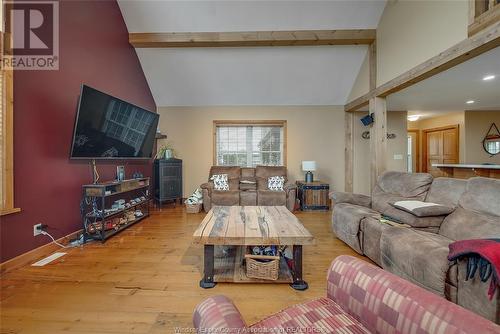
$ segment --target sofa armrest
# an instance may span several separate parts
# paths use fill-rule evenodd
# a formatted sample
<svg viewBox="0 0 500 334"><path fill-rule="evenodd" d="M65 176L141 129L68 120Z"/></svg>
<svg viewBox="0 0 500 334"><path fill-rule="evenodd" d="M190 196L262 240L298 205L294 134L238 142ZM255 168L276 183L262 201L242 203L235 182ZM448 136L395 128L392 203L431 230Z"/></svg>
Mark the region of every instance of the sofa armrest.
<svg viewBox="0 0 500 334"><path fill-rule="evenodd" d="M283 188L285 192L294 191L296 191L297 187L295 183L288 183L284 184Z"/></svg>
<svg viewBox="0 0 500 334"><path fill-rule="evenodd" d="M334 204L335 205L341 203L347 203L366 207L370 208L371 206L371 197L366 195L351 193L332 191L334 192L330 192L329 197L333 200Z"/></svg>
<svg viewBox="0 0 500 334"><path fill-rule="evenodd" d="M246 327L246 325L239 311L230 299L222 295L218 295L209 298L200 303L195 309L193 316L193 324L198 333L220 333L243 333Z"/></svg>
<svg viewBox="0 0 500 334"><path fill-rule="evenodd" d="M200 188L208 190L213 190L214 186L213 182L207 182L202 184L201 183Z"/></svg>
<svg viewBox="0 0 500 334"><path fill-rule="evenodd" d="M424 333L435 333L431 328L443 328L443 331L459 328L463 333L495 333L499 331L500 327L490 321L414 284L367 262L347 255L341 255L333 261L327 276L327 297L333 300L348 313L359 321L371 332L381 332L380 319L386 319L390 313L390 322L385 322L383 332L396 332L404 334L411 334L415 328L425 328ZM416 310L422 310L417 313L426 313L427 316L413 316L409 319L407 310L411 309ZM401 326L397 325L410 319L412 326Z"/></svg>

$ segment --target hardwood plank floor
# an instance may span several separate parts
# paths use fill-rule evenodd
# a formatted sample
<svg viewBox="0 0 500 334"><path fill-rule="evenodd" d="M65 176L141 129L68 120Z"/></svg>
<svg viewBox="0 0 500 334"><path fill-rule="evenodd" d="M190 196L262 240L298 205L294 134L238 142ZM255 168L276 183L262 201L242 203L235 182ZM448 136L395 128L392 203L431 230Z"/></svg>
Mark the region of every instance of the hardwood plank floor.
<svg viewBox="0 0 500 334"><path fill-rule="evenodd" d="M153 211L151 217L111 238L104 244L93 242L79 248L67 249L68 254L44 267L27 266L3 275L1 279L0 312L0 333L176 333L175 328L187 328L192 326L192 313L196 305L209 295L222 294L232 298L249 324L291 305L326 294L326 272L331 261L338 255L349 254L363 258L334 236L330 227L331 212L300 212L296 214L316 239L316 245L304 246L304 278L310 284L307 291L295 291L285 284L218 284L215 288L206 290L198 287L202 269L202 248L191 244L191 236L203 218L204 214L186 214L183 208L164 207L161 211Z"/></svg>

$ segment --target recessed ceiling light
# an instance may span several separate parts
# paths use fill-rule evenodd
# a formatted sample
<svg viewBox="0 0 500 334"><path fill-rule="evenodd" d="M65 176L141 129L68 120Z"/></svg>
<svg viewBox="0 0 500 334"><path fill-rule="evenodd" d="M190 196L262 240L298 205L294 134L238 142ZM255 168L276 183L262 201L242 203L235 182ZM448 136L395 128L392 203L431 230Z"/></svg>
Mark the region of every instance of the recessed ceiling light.
<svg viewBox="0 0 500 334"><path fill-rule="evenodd" d="M483 77L483 81L487 81L492 80L495 78L495 75L488 75Z"/></svg>
<svg viewBox="0 0 500 334"><path fill-rule="evenodd" d="M419 120L420 116L421 115L410 115L407 117L408 121L412 121L411 122Z"/></svg>
<svg viewBox="0 0 500 334"><path fill-rule="evenodd" d="M468 104L472 104L476 101L472 100L469 100L465 102Z"/></svg>

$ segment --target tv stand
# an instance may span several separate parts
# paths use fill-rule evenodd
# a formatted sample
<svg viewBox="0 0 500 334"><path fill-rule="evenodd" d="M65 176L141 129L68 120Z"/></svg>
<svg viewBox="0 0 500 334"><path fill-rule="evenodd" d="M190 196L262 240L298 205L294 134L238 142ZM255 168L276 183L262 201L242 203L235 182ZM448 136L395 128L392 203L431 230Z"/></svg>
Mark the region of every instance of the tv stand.
<svg viewBox="0 0 500 334"><path fill-rule="evenodd" d="M103 242L114 235L149 216L150 188L150 178L139 178L120 181L113 181L83 185L82 189L81 212L84 235L84 242L88 240L99 240ZM123 205L111 207L118 200L122 200Z"/></svg>

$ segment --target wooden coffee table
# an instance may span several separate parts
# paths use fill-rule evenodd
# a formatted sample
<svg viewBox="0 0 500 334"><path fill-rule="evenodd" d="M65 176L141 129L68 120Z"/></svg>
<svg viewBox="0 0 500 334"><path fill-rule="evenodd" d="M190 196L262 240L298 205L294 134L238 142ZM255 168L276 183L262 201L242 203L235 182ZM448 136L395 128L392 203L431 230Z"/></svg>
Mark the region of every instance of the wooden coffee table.
<svg viewBox="0 0 500 334"><path fill-rule="evenodd" d="M215 206L208 213L193 235L194 243L204 245L204 275L200 283L201 288L213 288L217 282L262 283L289 283L295 290L305 290L309 286L302 278L302 246L314 244L314 238L295 216L284 206ZM290 269L285 260L281 258L279 280L267 280L248 278L242 265L246 246L252 245L285 245L293 247L293 264ZM215 245L233 246L224 248L222 254L216 255L214 249Z"/></svg>

